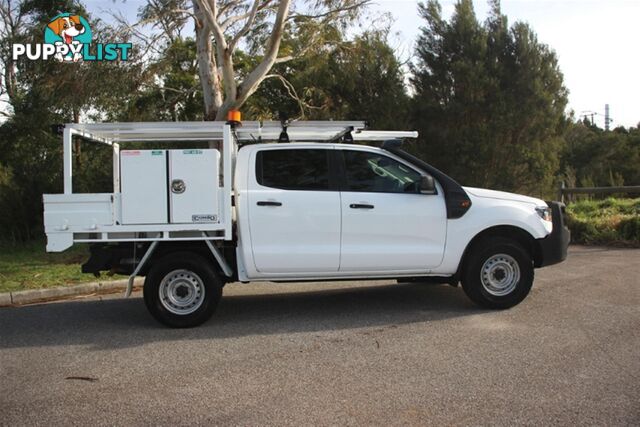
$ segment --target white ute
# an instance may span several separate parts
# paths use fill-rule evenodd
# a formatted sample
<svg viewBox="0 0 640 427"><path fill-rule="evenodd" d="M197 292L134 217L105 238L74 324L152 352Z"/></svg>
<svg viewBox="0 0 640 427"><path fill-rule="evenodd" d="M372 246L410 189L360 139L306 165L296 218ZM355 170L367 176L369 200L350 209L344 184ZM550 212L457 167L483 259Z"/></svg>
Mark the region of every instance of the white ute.
<svg viewBox="0 0 640 427"><path fill-rule="evenodd" d="M325 281L345 279L395 279L402 281L461 283L466 295L480 306L499 309L514 306L524 299L532 286L535 268L564 261L570 234L564 224L562 204L509 193L463 187L445 174L401 149L402 139L418 137L416 132L367 130L364 122L323 122L205 122L66 124L63 131L64 161L64 194L44 195L44 218L48 252L60 252L77 243L91 243L91 257L83 266L83 272L97 274L106 271L130 275L128 297L135 276L145 276L144 300L153 317L171 327L194 327L210 318L219 302L224 284L235 281ZM72 137L109 144L113 150L113 193L72 193ZM124 150L124 143L156 143L150 150ZM180 149L161 149L160 141L186 145ZM214 141L220 149L201 148Z"/></svg>

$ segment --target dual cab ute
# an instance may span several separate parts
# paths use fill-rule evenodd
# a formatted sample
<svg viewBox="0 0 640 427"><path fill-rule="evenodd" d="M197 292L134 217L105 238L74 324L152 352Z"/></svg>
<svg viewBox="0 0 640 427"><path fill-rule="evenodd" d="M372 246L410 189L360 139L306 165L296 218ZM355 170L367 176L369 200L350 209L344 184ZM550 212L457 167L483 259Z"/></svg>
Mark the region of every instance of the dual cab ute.
<svg viewBox="0 0 640 427"><path fill-rule="evenodd" d="M566 256L569 235L563 220L563 204L520 195L462 186L442 172L402 150L402 139L418 137L416 132L366 130L364 122L196 122L175 123L133 123L69 124L64 127L64 194L44 195L44 216L48 251L63 251L76 242L91 243L91 257L83 267L85 273L113 272L130 275L128 296L135 276L145 276L144 300L153 317L171 327L191 327L210 319L221 297L224 284L235 281L312 281L387 279L461 284L468 297L480 306L499 309L512 307L527 297L533 283L534 269L561 262ZM113 149L114 193L75 194L72 190L72 136L109 144ZM191 144L180 149L123 150L123 144L167 141ZM219 148L200 148L214 142Z"/></svg>

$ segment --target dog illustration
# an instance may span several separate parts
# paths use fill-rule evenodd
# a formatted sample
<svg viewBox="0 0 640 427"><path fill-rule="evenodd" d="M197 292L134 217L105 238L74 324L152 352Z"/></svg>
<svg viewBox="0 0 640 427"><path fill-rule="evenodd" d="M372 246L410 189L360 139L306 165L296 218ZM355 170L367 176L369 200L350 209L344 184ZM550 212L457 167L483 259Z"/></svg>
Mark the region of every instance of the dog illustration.
<svg viewBox="0 0 640 427"><path fill-rule="evenodd" d="M73 38L85 32L85 26L82 24L78 15L73 15L71 16L58 18L50 22L48 26L55 34L62 38L65 44L81 44ZM72 60L76 62L83 56L79 53L75 53L73 57L67 56L63 58L61 53L59 53L54 57L60 61L68 61ZM61 42L56 42L56 44L61 44Z"/></svg>

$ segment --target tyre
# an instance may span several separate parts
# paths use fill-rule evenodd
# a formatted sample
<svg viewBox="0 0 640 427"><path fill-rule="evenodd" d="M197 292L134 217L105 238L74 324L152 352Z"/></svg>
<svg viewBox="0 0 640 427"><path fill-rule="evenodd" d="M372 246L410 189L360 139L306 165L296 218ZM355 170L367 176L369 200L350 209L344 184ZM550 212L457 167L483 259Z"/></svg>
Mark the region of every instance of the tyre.
<svg viewBox="0 0 640 427"><path fill-rule="evenodd" d="M145 279L143 292L146 306L154 318L165 325L176 328L185 328L197 326L208 320L214 313L222 294L222 284L215 272L211 263L199 255L188 252L175 252L167 255L155 261Z"/></svg>
<svg viewBox="0 0 640 427"><path fill-rule="evenodd" d="M473 246L462 275L462 286L467 296L474 302L480 306L492 309L504 309L512 307L520 303L528 294L533 284L534 272L533 263L530 253L515 241L503 238L484 239Z"/></svg>

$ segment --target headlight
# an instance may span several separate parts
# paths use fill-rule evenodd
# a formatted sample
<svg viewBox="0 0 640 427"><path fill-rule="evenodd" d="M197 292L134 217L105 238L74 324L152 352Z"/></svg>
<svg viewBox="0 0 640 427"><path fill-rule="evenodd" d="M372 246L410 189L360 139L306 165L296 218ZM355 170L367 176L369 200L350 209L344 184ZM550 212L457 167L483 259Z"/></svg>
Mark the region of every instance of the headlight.
<svg viewBox="0 0 640 427"><path fill-rule="evenodd" d="M550 207L544 206L546 207L535 207L536 211L541 218L541 219L545 221L552 222L552 211Z"/></svg>

